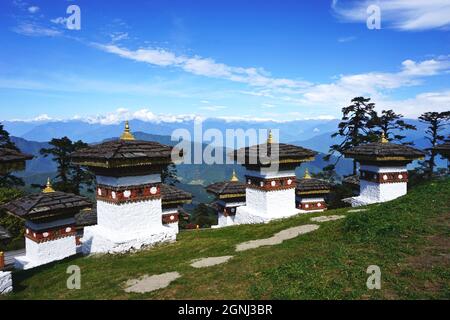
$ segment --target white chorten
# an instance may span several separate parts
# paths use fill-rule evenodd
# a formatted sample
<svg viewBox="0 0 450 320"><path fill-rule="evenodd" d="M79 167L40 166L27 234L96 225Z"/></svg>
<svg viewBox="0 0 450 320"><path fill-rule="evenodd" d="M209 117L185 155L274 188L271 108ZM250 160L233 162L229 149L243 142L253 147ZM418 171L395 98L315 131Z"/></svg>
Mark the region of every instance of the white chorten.
<svg viewBox="0 0 450 320"><path fill-rule="evenodd" d="M238 207L234 222L236 224L246 224L267 222L274 219L289 217L298 214L299 210L296 207L296 197L295 193L296 183L295 169L303 162L312 161L317 153L311 150L296 146L287 144L273 142L272 134L269 131L269 137L266 143L236 150L233 154L233 158L240 163L246 168L246 205Z"/></svg>
<svg viewBox="0 0 450 320"><path fill-rule="evenodd" d="M407 164L413 161L424 157L424 152L408 146L390 143L383 135L379 142L365 144L352 148L344 153L345 157L354 159L359 162L360 166L359 170L360 192L359 196L346 199L344 201L349 202L354 207L375 203L379 203L392 200L407 194L407 189L408 175Z"/></svg>

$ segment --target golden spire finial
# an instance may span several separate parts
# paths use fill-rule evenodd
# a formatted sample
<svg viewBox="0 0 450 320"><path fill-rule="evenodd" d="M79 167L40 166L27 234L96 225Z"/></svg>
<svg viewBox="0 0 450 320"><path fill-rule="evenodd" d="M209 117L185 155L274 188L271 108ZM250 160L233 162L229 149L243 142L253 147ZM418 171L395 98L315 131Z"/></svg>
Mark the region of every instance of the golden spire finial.
<svg viewBox="0 0 450 320"><path fill-rule="evenodd" d="M312 178L309 172L308 168L306 168L304 175L304 179L311 179Z"/></svg>
<svg viewBox="0 0 450 320"><path fill-rule="evenodd" d="M51 181L49 177L47 181L46 188L41 192L46 193L52 193L56 191L52 188L52 186Z"/></svg>
<svg viewBox="0 0 450 320"><path fill-rule="evenodd" d="M232 176L230 180L232 182L238 182L239 180L236 174L236 172L237 171L233 170Z"/></svg>
<svg viewBox="0 0 450 320"><path fill-rule="evenodd" d="M269 130L267 142L268 144L272 144L273 142L273 137L272 130Z"/></svg>
<svg viewBox="0 0 450 320"><path fill-rule="evenodd" d="M125 129L121 137L119 138L122 140L130 141L131 140L135 140L135 138L131 132L130 133L129 121L126 121L125 124Z"/></svg>
<svg viewBox="0 0 450 320"><path fill-rule="evenodd" d="M389 142L387 138L386 137L384 132L382 132L381 137L381 143L388 143Z"/></svg>

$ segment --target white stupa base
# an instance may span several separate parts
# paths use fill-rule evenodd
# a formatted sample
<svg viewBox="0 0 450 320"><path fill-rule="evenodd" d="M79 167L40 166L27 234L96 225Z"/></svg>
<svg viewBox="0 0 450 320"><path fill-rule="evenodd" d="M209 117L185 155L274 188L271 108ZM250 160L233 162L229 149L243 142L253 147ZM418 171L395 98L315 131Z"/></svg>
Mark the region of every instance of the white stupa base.
<svg viewBox="0 0 450 320"><path fill-rule="evenodd" d="M162 226L139 232L138 233L133 231L118 233L98 225L94 226L86 227L84 231L84 235L82 239L82 252L85 254L108 253L124 253L133 250L139 250L147 247L151 247L157 244L167 242L172 242L176 241L176 231L174 228Z"/></svg>
<svg viewBox="0 0 450 320"><path fill-rule="evenodd" d="M353 207L357 207L371 204L387 202L398 198L407 194L407 183L384 183L380 184L363 180L360 180L360 186L361 190L359 196L345 199L342 200L345 202L350 203Z"/></svg>
<svg viewBox="0 0 450 320"><path fill-rule="evenodd" d="M162 225L165 226L163 227L169 228L175 231L176 234L180 233L179 232L179 223L178 221L176 222Z"/></svg>
<svg viewBox="0 0 450 320"><path fill-rule="evenodd" d="M280 219L287 218L300 214L300 210L296 209L297 208L287 209L286 208L282 211L277 211L272 214L266 214L268 213L263 214L247 206L242 206L237 209L236 215L234 219L234 225L246 224L250 224L267 223L274 220Z"/></svg>
<svg viewBox="0 0 450 320"><path fill-rule="evenodd" d="M38 243L26 238L26 255L17 257L15 257L15 268L21 270L26 270L41 266L55 261L59 261L74 255L76 254L76 242L75 235L54 240Z"/></svg>
<svg viewBox="0 0 450 320"><path fill-rule="evenodd" d="M222 213L219 213L218 216L218 224L211 227L212 228L221 228L229 226L235 225L235 216L226 216Z"/></svg>
<svg viewBox="0 0 450 320"><path fill-rule="evenodd" d="M11 272L4 272L0 271L0 295L8 294L9 293L13 291L12 274Z"/></svg>

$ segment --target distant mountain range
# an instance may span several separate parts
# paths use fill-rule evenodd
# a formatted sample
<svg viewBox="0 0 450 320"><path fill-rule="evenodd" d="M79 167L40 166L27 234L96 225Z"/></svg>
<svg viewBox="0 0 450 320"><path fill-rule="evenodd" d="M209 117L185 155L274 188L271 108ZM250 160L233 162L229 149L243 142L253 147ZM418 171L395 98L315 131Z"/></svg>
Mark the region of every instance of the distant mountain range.
<svg viewBox="0 0 450 320"><path fill-rule="evenodd" d="M56 171L56 166L51 157L46 158L40 155L39 151L43 148L48 148L50 139L66 136L73 140L82 140L89 143L96 143L112 139L123 131L124 124L102 125L73 120L74 121L44 122L33 122L7 121L3 123L8 131L13 135L12 139L22 151L34 155L34 159L28 162L26 171L18 173L28 184L35 183L43 184L48 176L53 177ZM331 134L337 129L338 120L309 120L286 122L282 123L276 122L227 121L215 119L208 119L203 124L203 130L212 129L217 129L225 135L226 129L280 129L280 141L305 147L319 152L316 160L301 166L297 171L297 175L301 176L306 167L313 172L320 172L327 163L323 159L325 153L327 153L330 145L340 142L339 138L332 138ZM195 202L207 202L210 197L205 191L203 187L213 182L229 179L234 168L242 179L245 172L242 167L235 164L231 165L219 164L210 165L202 164L190 165L182 164L177 166L177 170L180 181L180 186L195 195ZM173 130L184 128L193 134L193 121L186 121L174 123L169 122L151 123L133 119L130 124L137 139L157 142L168 145L175 145L178 141L172 141L171 136ZM419 130L406 132L406 141L413 141L415 146L422 149L428 147L428 143L424 137L425 125L416 120L407 119L408 123L416 125ZM351 174L352 162L348 159L342 159L337 168L337 172L341 175ZM224 159L231 150L225 148L222 155ZM450 134L450 127L443 131L444 136ZM447 165L442 159L437 162L442 166ZM200 143L191 143L192 148ZM207 144L201 144L202 151Z"/></svg>
<svg viewBox="0 0 450 320"><path fill-rule="evenodd" d="M54 138L59 138L66 136L73 140L81 140L88 143L92 143L100 141L116 136L123 130L124 124L122 123L105 125L96 123L90 123L78 120L72 120L68 121L59 121L53 122L33 121L29 122L17 121L6 121L2 122L11 135L23 138L30 141L47 142ZM304 140L309 139L321 133L333 131L337 126L338 120L303 120L287 122L282 122L269 121L265 122L249 121L229 121L218 119L207 119L202 124L203 131L210 129L216 129L224 133L228 129L276 129L280 130L280 141L285 142ZM130 125L134 132L144 132L151 134L170 136L177 129L187 129L193 136L194 128L194 121L190 120L179 122L146 122L139 120L131 120Z"/></svg>

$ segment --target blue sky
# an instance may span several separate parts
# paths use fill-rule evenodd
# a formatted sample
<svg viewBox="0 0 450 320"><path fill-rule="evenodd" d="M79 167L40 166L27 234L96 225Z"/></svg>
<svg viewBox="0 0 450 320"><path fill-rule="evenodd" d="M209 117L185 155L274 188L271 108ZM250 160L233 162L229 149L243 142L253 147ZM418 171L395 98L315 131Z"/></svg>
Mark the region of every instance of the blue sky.
<svg viewBox="0 0 450 320"><path fill-rule="evenodd" d="M242 1L231 0L163 1L130 1L2 0L0 4L0 119L68 118L79 117L107 123L116 122L128 118L140 118L146 120L178 120L196 116L211 117L285 120L339 117L341 108L355 95L371 96L380 108L392 108L412 118L425 111L450 109L450 0L410 1L397 0L385 1ZM81 10L81 30L69 30L65 24L66 8L75 3ZM374 3L381 9L381 30L367 29L367 7Z"/></svg>

